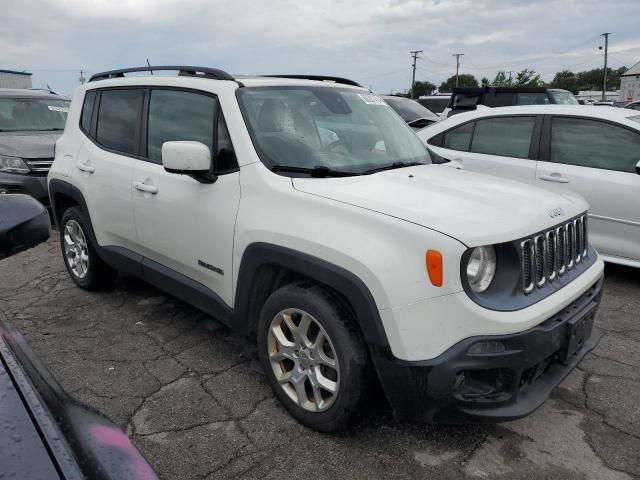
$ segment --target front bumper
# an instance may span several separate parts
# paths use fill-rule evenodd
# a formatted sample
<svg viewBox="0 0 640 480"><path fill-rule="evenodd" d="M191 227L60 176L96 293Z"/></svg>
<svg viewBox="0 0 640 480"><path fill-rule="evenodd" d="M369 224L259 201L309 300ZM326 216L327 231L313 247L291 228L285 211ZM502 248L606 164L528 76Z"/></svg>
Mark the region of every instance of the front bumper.
<svg viewBox="0 0 640 480"><path fill-rule="evenodd" d="M23 175L0 172L0 191L6 191L9 193L27 194L35 198L47 207L49 204L47 181L47 175Z"/></svg>
<svg viewBox="0 0 640 480"><path fill-rule="evenodd" d="M566 307L540 324L523 332L504 335L476 336L461 341L434 359L425 361L407 361L396 359L388 349L372 348L372 356L384 390L398 420L419 420L440 423L474 423L507 421L523 417L533 412L547 399L552 389L560 383L588 352L596 346L600 336L591 329L600 298L604 279L600 277L598 281ZM505 349L499 353L469 354L469 349L479 342L499 342Z"/></svg>

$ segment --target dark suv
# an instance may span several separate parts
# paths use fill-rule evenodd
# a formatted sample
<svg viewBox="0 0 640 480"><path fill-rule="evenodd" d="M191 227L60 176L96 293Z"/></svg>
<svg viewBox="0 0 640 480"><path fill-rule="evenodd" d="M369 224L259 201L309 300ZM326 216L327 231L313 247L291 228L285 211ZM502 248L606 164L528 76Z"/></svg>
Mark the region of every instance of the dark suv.
<svg viewBox="0 0 640 480"><path fill-rule="evenodd" d="M49 204L47 188L47 175L53 161L55 143L64 129L70 102L64 98L49 91L18 89L0 89L0 194L13 193L21 193L30 195L45 204Z"/></svg>
<svg viewBox="0 0 640 480"><path fill-rule="evenodd" d="M537 87L483 87L479 88L458 88L454 89L449 101L449 116L471 110L475 110L478 105L482 105L486 107L498 107L520 105L536 105L555 104L578 105L578 101L570 91L559 89L553 89Z"/></svg>

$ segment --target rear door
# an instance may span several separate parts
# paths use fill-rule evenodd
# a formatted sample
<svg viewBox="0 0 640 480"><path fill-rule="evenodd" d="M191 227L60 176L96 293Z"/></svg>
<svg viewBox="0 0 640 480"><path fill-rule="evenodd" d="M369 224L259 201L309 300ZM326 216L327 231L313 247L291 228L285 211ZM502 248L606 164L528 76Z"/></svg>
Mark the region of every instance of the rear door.
<svg viewBox="0 0 640 480"><path fill-rule="evenodd" d="M209 93L181 89L151 88L146 109L143 138L143 160L137 162L130 184L133 188L134 215L139 241L138 251L144 256L176 273L178 281L184 276L206 287L232 306L232 257L235 223L240 197L239 171L230 137L217 98ZM166 172L162 164L162 145L165 141L199 141L210 148L213 165L213 172L219 176L215 183L201 183L189 176Z"/></svg>
<svg viewBox="0 0 640 480"><path fill-rule="evenodd" d="M75 161L75 167L72 174L72 181L82 192L86 201L95 234L100 246L119 246L131 249L135 247L137 240L133 217L131 180L135 158L139 152L140 121L145 90L137 88L115 88L98 91L90 121L87 117L89 110L88 104L81 120L81 129L89 138L83 142Z"/></svg>
<svg viewBox="0 0 640 480"><path fill-rule="evenodd" d="M590 240L602 254L640 261L640 176L636 171L636 165L640 159L640 132L619 124L597 119L556 115L545 118L543 145L536 175L541 185L559 190L570 190L581 194L590 203Z"/></svg>

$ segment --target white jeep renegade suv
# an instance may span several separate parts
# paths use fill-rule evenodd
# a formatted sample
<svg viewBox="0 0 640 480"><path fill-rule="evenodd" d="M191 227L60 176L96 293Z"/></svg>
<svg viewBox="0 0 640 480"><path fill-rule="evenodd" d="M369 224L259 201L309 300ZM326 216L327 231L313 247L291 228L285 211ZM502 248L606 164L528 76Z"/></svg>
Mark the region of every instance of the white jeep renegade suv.
<svg viewBox="0 0 640 480"><path fill-rule="evenodd" d="M380 98L350 80L332 77L296 76L235 78L220 70L190 67L153 67L154 76L124 76L147 68L119 70L96 75L75 92L64 134L57 143L55 161L49 176L50 201L60 232L62 254L72 280L84 289L96 289L110 283L119 271L134 275L218 318L237 331L257 338L259 355L272 389L291 414L304 424L325 432L342 428L372 400L366 395L377 381L398 418L450 423L509 420L532 413L597 341L591 330L602 287L603 263L587 241L586 204L578 195L556 194L516 182L431 164L429 153L407 125ZM160 75L161 70L179 70L179 76Z"/></svg>

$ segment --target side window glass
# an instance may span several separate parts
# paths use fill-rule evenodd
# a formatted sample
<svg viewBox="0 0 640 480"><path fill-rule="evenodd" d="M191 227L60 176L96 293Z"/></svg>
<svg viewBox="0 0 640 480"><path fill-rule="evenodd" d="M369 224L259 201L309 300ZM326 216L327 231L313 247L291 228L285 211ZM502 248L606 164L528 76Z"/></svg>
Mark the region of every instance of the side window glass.
<svg viewBox="0 0 640 480"><path fill-rule="evenodd" d="M565 164L627 172L636 174L635 167L640 159L640 135L622 127L594 120L585 119L554 117L552 121L551 146L551 161Z"/></svg>
<svg viewBox="0 0 640 480"><path fill-rule="evenodd" d="M478 120L474 132L471 151L477 153L519 158L528 158L529 154L533 131L535 123L535 117L504 117L500 118L493 118Z"/></svg>
<svg viewBox="0 0 640 480"><path fill-rule="evenodd" d="M220 114L219 116L217 130L217 149L214 167L215 171L220 172L224 172L238 168L238 166L236 158L224 117Z"/></svg>
<svg viewBox="0 0 640 480"><path fill-rule="evenodd" d="M513 93L507 92L488 93L485 94L482 104L486 106L491 107L509 106L513 104Z"/></svg>
<svg viewBox="0 0 640 480"><path fill-rule="evenodd" d="M524 105L549 104L550 102L549 98L546 92L539 92L535 93L517 93L517 105Z"/></svg>
<svg viewBox="0 0 640 480"><path fill-rule="evenodd" d="M214 127L217 105L217 100L210 96L191 92L171 90L152 90L149 105L147 141L147 157L158 164L162 162L162 144L169 141L198 141L209 147L212 157L215 158L216 153L213 148Z"/></svg>
<svg viewBox="0 0 640 480"><path fill-rule="evenodd" d="M127 154L138 154L137 131L139 127L139 121L144 93L142 89L115 89L102 91L98 115L96 138L97 142L106 147Z"/></svg>
<svg viewBox="0 0 640 480"><path fill-rule="evenodd" d="M86 92L82 109L81 116L81 126L82 130L89 134L90 131L91 121L96 93L97 91L94 90Z"/></svg>
<svg viewBox="0 0 640 480"><path fill-rule="evenodd" d="M444 137L443 147L449 149L461 151L468 151L473 130L474 122L470 122L447 132Z"/></svg>

